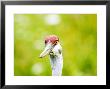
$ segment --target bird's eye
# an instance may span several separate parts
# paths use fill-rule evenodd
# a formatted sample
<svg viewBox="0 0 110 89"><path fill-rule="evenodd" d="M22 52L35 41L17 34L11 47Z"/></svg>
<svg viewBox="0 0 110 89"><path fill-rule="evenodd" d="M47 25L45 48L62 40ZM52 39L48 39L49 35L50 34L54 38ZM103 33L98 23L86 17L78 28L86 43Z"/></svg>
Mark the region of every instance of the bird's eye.
<svg viewBox="0 0 110 89"><path fill-rule="evenodd" d="M57 41L54 43L57 44Z"/></svg>

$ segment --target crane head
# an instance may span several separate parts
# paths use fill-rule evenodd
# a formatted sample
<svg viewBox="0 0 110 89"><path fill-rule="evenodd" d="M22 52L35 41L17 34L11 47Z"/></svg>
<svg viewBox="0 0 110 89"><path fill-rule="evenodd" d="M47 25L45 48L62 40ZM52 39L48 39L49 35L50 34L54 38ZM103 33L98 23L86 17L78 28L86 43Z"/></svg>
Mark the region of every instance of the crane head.
<svg viewBox="0 0 110 89"><path fill-rule="evenodd" d="M46 37L45 40L45 47L43 51L40 55L40 59L41 58L45 56L51 52L55 45L57 45L58 41L59 43L59 38L55 35L50 35Z"/></svg>

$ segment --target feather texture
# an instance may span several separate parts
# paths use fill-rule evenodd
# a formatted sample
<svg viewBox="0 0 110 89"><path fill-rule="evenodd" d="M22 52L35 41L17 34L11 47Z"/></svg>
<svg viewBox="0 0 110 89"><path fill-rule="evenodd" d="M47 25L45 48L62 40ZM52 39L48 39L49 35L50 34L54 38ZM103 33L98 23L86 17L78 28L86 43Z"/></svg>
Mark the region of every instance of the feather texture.
<svg viewBox="0 0 110 89"><path fill-rule="evenodd" d="M50 55L50 60L52 71L52 76L61 76L62 75L63 61L62 52L62 48L60 44L59 43L56 45L55 46L52 50L49 55Z"/></svg>

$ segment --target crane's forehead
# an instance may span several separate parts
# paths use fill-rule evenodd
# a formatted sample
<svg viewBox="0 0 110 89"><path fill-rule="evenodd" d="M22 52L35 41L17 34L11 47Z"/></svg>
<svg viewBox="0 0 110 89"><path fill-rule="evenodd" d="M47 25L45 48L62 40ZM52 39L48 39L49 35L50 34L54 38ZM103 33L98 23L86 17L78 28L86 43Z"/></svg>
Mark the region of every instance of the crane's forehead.
<svg viewBox="0 0 110 89"><path fill-rule="evenodd" d="M53 43L53 42L58 41L59 41L59 38L55 35L49 35L51 36L47 36L45 39L45 43L49 42L49 41Z"/></svg>

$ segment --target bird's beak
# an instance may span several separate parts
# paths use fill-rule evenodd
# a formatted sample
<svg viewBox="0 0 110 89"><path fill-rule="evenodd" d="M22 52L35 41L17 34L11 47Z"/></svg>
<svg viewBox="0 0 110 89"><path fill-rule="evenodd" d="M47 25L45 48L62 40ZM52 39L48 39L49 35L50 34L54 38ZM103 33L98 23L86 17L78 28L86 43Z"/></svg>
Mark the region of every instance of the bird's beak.
<svg viewBox="0 0 110 89"><path fill-rule="evenodd" d="M52 49L53 45L52 47L52 43L47 43L45 48L43 52L40 54L40 58L42 58L48 54L49 54Z"/></svg>

